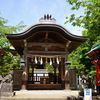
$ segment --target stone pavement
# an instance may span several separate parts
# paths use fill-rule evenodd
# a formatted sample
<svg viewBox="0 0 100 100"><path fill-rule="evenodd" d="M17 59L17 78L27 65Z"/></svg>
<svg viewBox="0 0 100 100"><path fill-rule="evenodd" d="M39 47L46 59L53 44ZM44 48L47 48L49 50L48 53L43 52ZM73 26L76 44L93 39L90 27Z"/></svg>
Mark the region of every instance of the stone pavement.
<svg viewBox="0 0 100 100"><path fill-rule="evenodd" d="M12 97L4 97L6 98L2 97L1 100L69 100L67 99L71 97L72 98L78 98L78 91L74 90L31 90L33 91L29 90L28 91L24 92L26 91L14 91L16 92L16 96Z"/></svg>

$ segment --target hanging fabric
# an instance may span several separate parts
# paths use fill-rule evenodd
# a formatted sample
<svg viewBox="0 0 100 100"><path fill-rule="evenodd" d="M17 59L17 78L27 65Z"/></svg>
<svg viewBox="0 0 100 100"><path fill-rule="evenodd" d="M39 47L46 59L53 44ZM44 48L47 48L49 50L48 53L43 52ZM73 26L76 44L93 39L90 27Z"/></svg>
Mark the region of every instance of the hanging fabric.
<svg viewBox="0 0 100 100"><path fill-rule="evenodd" d="M59 58L59 62L61 62L61 55Z"/></svg>
<svg viewBox="0 0 100 100"><path fill-rule="evenodd" d="M38 62L40 62L40 57L38 57Z"/></svg>
<svg viewBox="0 0 100 100"><path fill-rule="evenodd" d="M46 64L47 62L47 57L46 59Z"/></svg>
<svg viewBox="0 0 100 100"><path fill-rule="evenodd" d="M40 62L41 66L43 64L43 60L41 56Z"/></svg>
<svg viewBox="0 0 100 100"><path fill-rule="evenodd" d="M37 57L35 57L35 62L37 65Z"/></svg>
<svg viewBox="0 0 100 100"><path fill-rule="evenodd" d="M52 61L50 57L50 65L52 65Z"/></svg>
<svg viewBox="0 0 100 100"><path fill-rule="evenodd" d="M55 63L55 58L53 58L53 63Z"/></svg>
<svg viewBox="0 0 100 100"><path fill-rule="evenodd" d="M59 60L57 56L56 60L57 64L59 64Z"/></svg>
<svg viewBox="0 0 100 100"><path fill-rule="evenodd" d="M33 56L31 59L31 62L33 62Z"/></svg>

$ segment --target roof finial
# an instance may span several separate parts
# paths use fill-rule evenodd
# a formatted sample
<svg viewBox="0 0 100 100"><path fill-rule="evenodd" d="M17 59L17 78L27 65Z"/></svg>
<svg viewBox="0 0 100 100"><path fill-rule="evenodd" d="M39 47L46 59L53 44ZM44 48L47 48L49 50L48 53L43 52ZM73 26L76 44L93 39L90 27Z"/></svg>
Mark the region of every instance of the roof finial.
<svg viewBox="0 0 100 100"><path fill-rule="evenodd" d="M44 20L52 20L51 17L53 15L46 14L48 15L44 15Z"/></svg>
<svg viewBox="0 0 100 100"><path fill-rule="evenodd" d="M48 19L47 18L45 14L44 16L44 20Z"/></svg>
<svg viewBox="0 0 100 100"><path fill-rule="evenodd" d="M56 19L52 18L52 15L46 14L48 15L45 14L43 19L43 17L38 21L45 23L45 22L48 23L46 22L52 23L56 23Z"/></svg>

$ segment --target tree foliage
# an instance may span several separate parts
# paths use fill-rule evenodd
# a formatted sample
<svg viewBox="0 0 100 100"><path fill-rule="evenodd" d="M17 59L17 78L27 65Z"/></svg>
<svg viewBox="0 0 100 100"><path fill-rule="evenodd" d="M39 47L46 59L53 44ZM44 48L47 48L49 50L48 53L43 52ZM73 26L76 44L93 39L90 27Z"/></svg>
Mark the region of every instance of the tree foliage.
<svg viewBox="0 0 100 100"><path fill-rule="evenodd" d="M45 66L46 71L49 72L53 72L54 70L54 68L51 64L50 66L50 63L46 63Z"/></svg>
<svg viewBox="0 0 100 100"><path fill-rule="evenodd" d="M80 8L84 9L84 15L81 15L77 17L76 16L75 14L70 15L70 17L66 17L66 22L64 23L68 23L68 22L72 24L74 26L83 27L84 29L84 31L82 33L83 36L88 36L88 40L74 51L73 53L69 55L69 58L72 59L72 63L74 60L75 59L77 63L77 66L79 66L78 69L83 70L89 74L93 73L91 74L93 74L94 71L95 73L95 69L94 65L91 64L91 58L87 56L86 55L87 52L95 45L99 43L100 43L100 12L99 14L100 10L100 0L66 0L71 6L72 4L72 8L70 9L75 10L79 10ZM80 65L82 64L83 66L81 67ZM70 57L74 56L73 57L73 58ZM77 55L77 60L76 58Z"/></svg>
<svg viewBox="0 0 100 100"><path fill-rule="evenodd" d="M11 45L7 39L5 34L12 34L13 32L13 34L17 32L22 30L26 25L23 24L23 22L20 22L18 25L14 26L8 26L7 24L8 22L9 21L3 18L4 17L0 17L0 48L1 48L7 53L3 55L4 54L0 54L0 75L5 75L9 73L7 72L11 71L9 70L16 66L17 67L19 67L19 62L20 56L18 55L14 56L11 52L11 48L10 50ZM0 15L1 16L1 13Z"/></svg>

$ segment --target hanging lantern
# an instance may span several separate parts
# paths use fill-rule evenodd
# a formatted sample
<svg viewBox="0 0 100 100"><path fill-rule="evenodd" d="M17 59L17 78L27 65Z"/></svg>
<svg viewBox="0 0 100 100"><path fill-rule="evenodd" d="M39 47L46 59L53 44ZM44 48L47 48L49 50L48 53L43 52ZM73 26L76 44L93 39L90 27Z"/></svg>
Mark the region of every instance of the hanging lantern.
<svg viewBox="0 0 100 100"><path fill-rule="evenodd" d="M35 62L37 65L37 57L35 57Z"/></svg>
<svg viewBox="0 0 100 100"><path fill-rule="evenodd" d="M23 67L25 67L25 61L22 57L20 61L20 66Z"/></svg>
<svg viewBox="0 0 100 100"><path fill-rule="evenodd" d="M71 67L70 64L71 66L71 62L70 61L66 61L65 63L65 67Z"/></svg>

